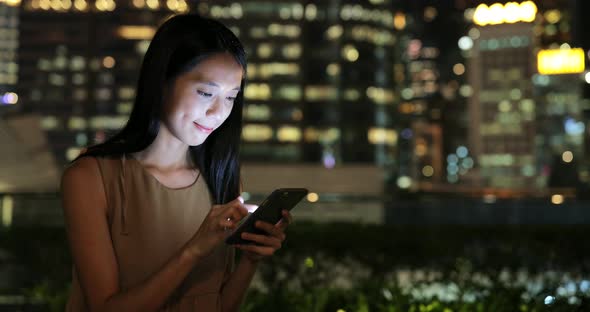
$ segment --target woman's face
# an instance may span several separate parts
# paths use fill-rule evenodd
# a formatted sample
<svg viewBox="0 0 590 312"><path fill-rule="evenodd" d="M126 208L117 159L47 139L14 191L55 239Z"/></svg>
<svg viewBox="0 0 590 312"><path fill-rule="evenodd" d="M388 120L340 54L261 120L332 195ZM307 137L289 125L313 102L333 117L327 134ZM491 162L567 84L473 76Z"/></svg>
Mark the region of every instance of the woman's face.
<svg viewBox="0 0 590 312"><path fill-rule="evenodd" d="M206 58L196 65L192 70L179 76L173 84L164 104L164 114L163 123L174 137L187 145L194 146L202 144L211 133L220 126L229 116L240 88L243 70L230 53L219 53Z"/></svg>

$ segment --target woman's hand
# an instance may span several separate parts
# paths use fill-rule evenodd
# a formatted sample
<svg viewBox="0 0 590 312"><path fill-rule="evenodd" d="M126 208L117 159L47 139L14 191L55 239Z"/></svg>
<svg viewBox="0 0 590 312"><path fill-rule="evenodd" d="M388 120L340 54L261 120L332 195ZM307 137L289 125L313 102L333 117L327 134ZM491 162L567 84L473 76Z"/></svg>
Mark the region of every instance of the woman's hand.
<svg viewBox="0 0 590 312"><path fill-rule="evenodd" d="M241 236L243 239L255 242L258 245L233 245L237 248L243 251L243 256L247 257L247 259L253 262L257 262L266 257L273 255L277 250L281 248L282 244L286 237L284 232L290 223L291 224L293 219L291 215L286 209L282 211L283 218L276 225L261 221L256 221L255 226L269 234L265 235L262 235L244 232Z"/></svg>
<svg viewBox="0 0 590 312"><path fill-rule="evenodd" d="M240 197L226 204L220 205L214 205L195 234L187 244L187 247L193 257L203 257L207 255L220 243L225 239L230 231L237 227L237 225L244 217L248 215L248 210L242 198Z"/></svg>

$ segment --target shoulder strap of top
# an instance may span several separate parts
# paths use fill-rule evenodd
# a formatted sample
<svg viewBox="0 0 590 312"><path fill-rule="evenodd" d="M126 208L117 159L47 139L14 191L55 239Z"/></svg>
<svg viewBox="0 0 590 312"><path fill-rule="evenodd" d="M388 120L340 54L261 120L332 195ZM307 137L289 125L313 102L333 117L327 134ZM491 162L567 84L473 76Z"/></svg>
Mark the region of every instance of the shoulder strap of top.
<svg viewBox="0 0 590 312"><path fill-rule="evenodd" d="M125 184L125 155L120 158L100 157L96 157L102 177L108 208L109 224L112 225L115 217L120 217L121 225L121 234L128 235L126 224L126 198L125 193L126 189Z"/></svg>

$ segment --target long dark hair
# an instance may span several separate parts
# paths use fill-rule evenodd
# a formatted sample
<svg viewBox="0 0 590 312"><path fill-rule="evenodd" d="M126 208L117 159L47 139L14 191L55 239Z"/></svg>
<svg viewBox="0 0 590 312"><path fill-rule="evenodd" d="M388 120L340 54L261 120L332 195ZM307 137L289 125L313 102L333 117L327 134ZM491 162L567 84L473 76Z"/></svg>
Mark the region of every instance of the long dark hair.
<svg viewBox="0 0 590 312"><path fill-rule="evenodd" d="M232 200L239 196L240 188L240 176L239 149L242 127L243 92L245 87L246 67L246 57L244 49L238 39L227 27L216 21L193 14L174 16L161 25L152 40L143 60L140 73L134 105L128 121L124 128L103 143L89 147L80 157L90 156L115 157L130 153L138 152L148 147L155 139L159 131L161 115L163 110L165 86L170 86L178 76L191 70L201 61L212 54L229 52L243 68L244 74L241 83L241 90L236 97L231 113L224 123L209 136L203 144L189 147L189 155L207 181L209 189L216 203L221 204Z"/></svg>

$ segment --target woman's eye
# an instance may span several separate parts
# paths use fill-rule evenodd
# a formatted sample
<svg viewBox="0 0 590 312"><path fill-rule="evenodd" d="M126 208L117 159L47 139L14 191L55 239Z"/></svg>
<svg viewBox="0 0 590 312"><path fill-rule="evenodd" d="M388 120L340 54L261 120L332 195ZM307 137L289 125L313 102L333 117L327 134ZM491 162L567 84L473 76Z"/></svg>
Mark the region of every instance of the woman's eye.
<svg viewBox="0 0 590 312"><path fill-rule="evenodd" d="M228 100L232 102L234 102L236 99L236 97L227 97L227 101Z"/></svg>
<svg viewBox="0 0 590 312"><path fill-rule="evenodd" d="M209 93L203 91L197 90L197 93L202 96L207 97L211 97L212 95L213 94Z"/></svg>

